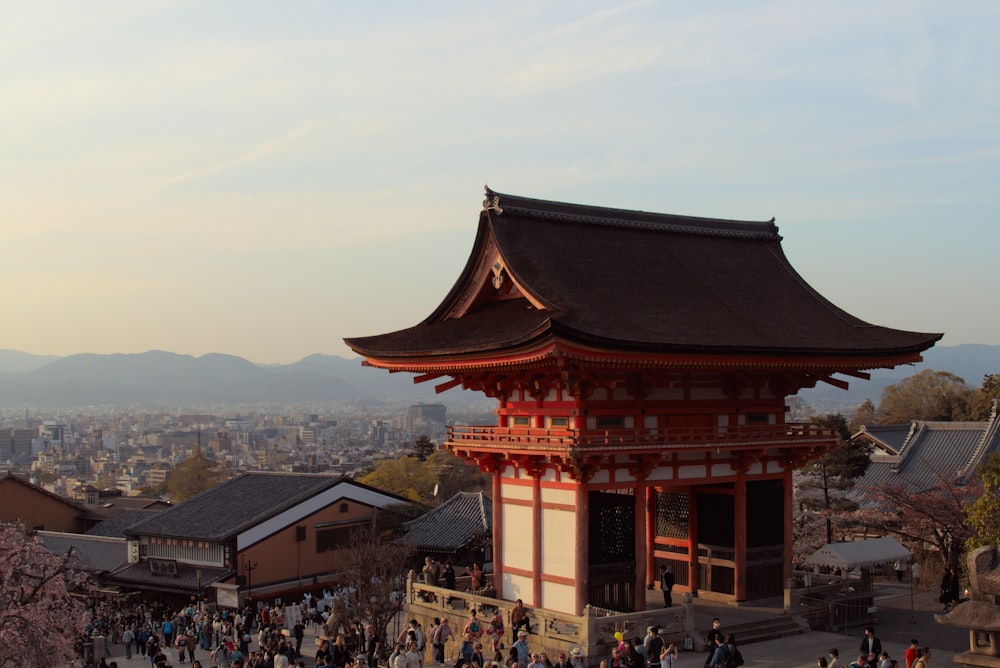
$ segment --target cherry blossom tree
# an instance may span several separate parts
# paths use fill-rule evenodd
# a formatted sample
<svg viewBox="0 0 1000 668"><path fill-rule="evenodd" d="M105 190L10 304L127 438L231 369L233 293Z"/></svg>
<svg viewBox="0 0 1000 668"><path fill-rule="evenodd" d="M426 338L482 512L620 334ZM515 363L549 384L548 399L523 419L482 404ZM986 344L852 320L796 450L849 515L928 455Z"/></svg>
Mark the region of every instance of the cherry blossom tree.
<svg viewBox="0 0 1000 668"><path fill-rule="evenodd" d="M958 567L963 548L972 531L966 520L966 509L981 495L982 487L978 480L960 482L940 472L935 472L936 483L928 489L916 490L907 484L891 483L865 489L865 506L854 515L860 524L883 534L893 535L914 551L930 550L938 554L944 567Z"/></svg>
<svg viewBox="0 0 1000 668"><path fill-rule="evenodd" d="M387 637L386 631L389 624L403 608L406 599L405 588L407 569L414 551L409 546L384 538L373 537L367 530L354 530L345 546L336 552L336 557L339 568L352 583L348 598L348 604L355 614L372 625L374 635L378 640L380 649L379 656L384 661L392 650L392 639Z"/></svg>
<svg viewBox="0 0 1000 668"><path fill-rule="evenodd" d="M30 534L19 524L0 524L0 667L71 666L76 656L74 644L84 633L88 600L94 591L92 582L85 572L76 567L76 559L70 554L58 556L47 550L38 537Z"/></svg>

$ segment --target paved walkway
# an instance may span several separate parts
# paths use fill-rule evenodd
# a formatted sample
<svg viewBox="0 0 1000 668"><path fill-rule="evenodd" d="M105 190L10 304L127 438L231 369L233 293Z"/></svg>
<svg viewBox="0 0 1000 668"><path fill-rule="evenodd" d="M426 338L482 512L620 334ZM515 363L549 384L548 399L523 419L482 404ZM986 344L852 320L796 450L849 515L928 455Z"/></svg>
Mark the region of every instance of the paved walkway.
<svg viewBox="0 0 1000 668"><path fill-rule="evenodd" d="M902 659L911 638L931 648L931 665L936 668L951 666L954 655L968 649L969 631L938 624L932 615L942 610L935 591L917 591L912 594L908 584L897 584L893 581L877 583L875 603L879 622L873 625L885 651L905 665ZM741 648L748 668L767 667L814 668L820 656L827 657L828 650L836 646L845 665L857 658L864 627L851 627L845 634L814 631L796 636L751 644ZM779 600L759 607L741 607L696 598L695 603L695 627L700 630L710 627L712 617L719 616L723 626L741 624L781 613ZM699 666L703 661L704 655L681 654L682 665Z"/></svg>

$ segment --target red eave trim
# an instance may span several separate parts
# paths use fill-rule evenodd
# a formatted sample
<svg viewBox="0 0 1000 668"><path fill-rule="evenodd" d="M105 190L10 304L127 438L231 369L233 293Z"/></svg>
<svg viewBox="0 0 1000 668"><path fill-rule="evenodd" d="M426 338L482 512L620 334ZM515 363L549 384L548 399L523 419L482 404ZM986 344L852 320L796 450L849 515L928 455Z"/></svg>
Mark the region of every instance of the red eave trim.
<svg viewBox="0 0 1000 668"><path fill-rule="evenodd" d="M535 347L518 350L496 351L480 355L460 354L449 356L380 359L366 356L365 365L392 371L449 375L482 369L539 366L542 362L558 360L576 361L605 366L636 367L669 367L680 370L705 371L741 369L767 371L821 371L829 373L843 372L853 376L863 369L892 368L899 365L920 362L922 358L919 352L883 356L793 355L706 354L700 353L647 353L632 351L610 351L592 348L562 340L551 339Z"/></svg>

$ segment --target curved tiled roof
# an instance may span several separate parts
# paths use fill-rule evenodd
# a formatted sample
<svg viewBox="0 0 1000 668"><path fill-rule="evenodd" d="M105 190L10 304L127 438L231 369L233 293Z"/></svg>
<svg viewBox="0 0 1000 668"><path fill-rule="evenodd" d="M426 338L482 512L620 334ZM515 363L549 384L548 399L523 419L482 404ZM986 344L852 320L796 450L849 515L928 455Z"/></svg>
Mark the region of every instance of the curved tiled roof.
<svg viewBox="0 0 1000 668"><path fill-rule="evenodd" d="M915 494L938 486L942 479L963 484L988 454L1000 451L1000 420L995 412L989 422L948 422L916 421L907 424L887 425L880 428L866 428L857 436L869 438L879 433L898 433L905 430L908 435L895 457L874 457L865 474L855 482L855 488L862 491L857 496L863 496L864 489L879 488L889 485L904 484Z"/></svg>
<svg viewBox="0 0 1000 668"><path fill-rule="evenodd" d="M408 531L399 541L421 549L448 552L464 548L473 541L492 535L492 503L483 493L459 492L446 502L422 516L403 525Z"/></svg>
<svg viewBox="0 0 1000 668"><path fill-rule="evenodd" d="M941 335L903 331L868 324L829 302L796 272L783 253L781 239L773 222L718 220L578 205L517 197L488 191L476 242L463 274L437 310L420 325L388 334L345 340L356 352L373 359L396 360L433 355L443 357L505 351L544 339L559 339L601 349L660 353L851 357L889 357L918 354L939 339ZM487 279L496 256L506 273L519 288L523 299L495 302L492 297L468 299Z"/></svg>
<svg viewBox="0 0 1000 668"><path fill-rule="evenodd" d="M56 555L64 555L72 549L74 555L89 572L96 573L109 573L120 567L127 562L127 544L125 539L60 532L38 531L37 534L47 549Z"/></svg>
<svg viewBox="0 0 1000 668"><path fill-rule="evenodd" d="M337 485L342 484L376 492L387 500L394 496L359 483L346 476L314 474L249 472L240 475L195 496L175 506L157 513L148 519L129 526L125 532L129 535L152 535L214 541L219 541L253 527L306 500ZM401 503L407 499L398 498Z"/></svg>
<svg viewBox="0 0 1000 668"><path fill-rule="evenodd" d="M863 432L878 447L892 452L898 454L909 436L913 427L911 424L895 424L891 425L876 425L863 427ZM861 434L856 434L851 438L857 438Z"/></svg>
<svg viewBox="0 0 1000 668"><path fill-rule="evenodd" d="M145 591L156 591L189 595L193 591L199 588L205 589L214 582L223 580L233 575L233 569L207 567L189 564L180 561L176 562L176 575L156 574L152 572L148 561L144 560L137 563L129 565L107 578L108 584L141 589Z"/></svg>

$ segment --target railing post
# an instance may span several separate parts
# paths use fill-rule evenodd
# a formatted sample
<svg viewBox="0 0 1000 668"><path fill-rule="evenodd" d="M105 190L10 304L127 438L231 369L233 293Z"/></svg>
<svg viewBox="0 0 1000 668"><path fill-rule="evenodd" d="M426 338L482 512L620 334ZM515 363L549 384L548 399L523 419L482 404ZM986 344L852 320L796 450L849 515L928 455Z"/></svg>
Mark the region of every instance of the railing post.
<svg viewBox="0 0 1000 668"><path fill-rule="evenodd" d="M785 614L795 614L797 607L795 592L795 582L794 578L790 578L785 581L784 592L784 600L783 602Z"/></svg>
<svg viewBox="0 0 1000 668"><path fill-rule="evenodd" d="M691 592L685 592L682 598L683 616L683 629L686 637L692 637L692 643L697 642L695 634L695 626L693 598Z"/></svg>
<svg viewBox="0 0 1000 668"><path fill-rule="evenodd" d="M585 656L590 657L593 655L596 643L595 638L597 631L597 620L593 612L592 606L589 603L584 606L583 613L583 621L584 636L581 640L585 649Z"/></svg>

